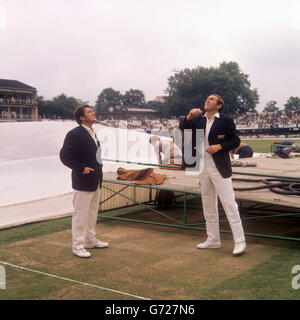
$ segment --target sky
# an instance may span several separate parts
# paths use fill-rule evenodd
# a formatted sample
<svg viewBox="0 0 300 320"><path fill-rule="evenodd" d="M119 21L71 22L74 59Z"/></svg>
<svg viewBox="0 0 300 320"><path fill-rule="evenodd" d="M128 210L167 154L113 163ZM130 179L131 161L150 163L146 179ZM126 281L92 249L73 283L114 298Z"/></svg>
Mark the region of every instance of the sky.
<svg viewBox="0 0 300 320"><path fill-rule="evenodd" d="M168 83L168 78L176 71L187 68L218 66L222 62L236 61L244 73L248 74L252 89L257 87L261 100L256 110L262 111L267 101L274 100L278 102L278 107L282 108L290 96L300 96L300 0L181 0L39 0L0 0L0 78L18 80L37 88L38 94L50 99L62 93L94 104L99 94L104 88L111 87L124 93L131 88L143 90L148 101L163 95Z"/></svg>

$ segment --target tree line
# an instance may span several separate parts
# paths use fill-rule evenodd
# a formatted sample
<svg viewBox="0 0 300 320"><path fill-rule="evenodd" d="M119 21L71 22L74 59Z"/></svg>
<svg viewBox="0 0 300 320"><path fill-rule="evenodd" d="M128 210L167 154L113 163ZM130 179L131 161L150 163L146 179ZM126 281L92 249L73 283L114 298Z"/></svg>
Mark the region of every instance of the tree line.
<svg viewBox="0 0 300 320"><path fill-rule="evenodd" d="M300 111L300 98L298 97L291 96L284 105L284 111L288 112L293 111ZM264 112L279 112L280 110L278 106L277 108L277 101L271 100L267 102L263 111Z"/></svg>
<svg viewBox="0 0 300 320"><path fill-rule="evenodd" d="M129 89L123 94L119 91L112 88L106 88L102 90L98 96L94 106L97 114L106 110L111 106L150 108L161 112L164 117L168 117L186 115L191 108L201 108L204 104L206 97L212 93L220 94L224 99L225 105L224 112L234 116L242 115L246 112L256 112L256 108L259 101L258 88L251 88L251 84L248 75L244 73L236 62L223 62L217 67L198 67L190 69L188 68L178 71L168 78L168 85L165 91L165 97L163 102L153 101L146 101L144 92L139 89ZM49 118L73 119L73 111L79 105L87 103L79 99L62 94L50 100L45 100L41 95L38 99L39 111L40 115ZM284 111L300 111L300 97L290 97L284 106ZM264 111L269 112L274 112L279 111L276 101L272 100L267 102Z"/></svg>

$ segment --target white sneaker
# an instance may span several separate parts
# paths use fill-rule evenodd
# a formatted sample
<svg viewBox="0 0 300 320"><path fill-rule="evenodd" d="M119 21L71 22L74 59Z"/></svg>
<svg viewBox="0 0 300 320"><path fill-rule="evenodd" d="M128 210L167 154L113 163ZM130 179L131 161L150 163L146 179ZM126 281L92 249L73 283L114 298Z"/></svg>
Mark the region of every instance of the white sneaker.
<svg viewBox="0 0 300 320"><path fill-rule="evenodd" d="M91 253L89 252L84 249L80 249L78 250L73 250L73 254L81 258L89 258L91 257Z"/></svg>
<svg viewBox="0 0 300 320"><path fill-rule="evenodd" d="M212 242L207 240L203 243L198 244L197 247L199 249L214 249L219 248L221 247L221 243L219 242Z"/></svg>
<svg viewBox="0 0 300 320"><path fill-rule="evenodd" d="M236 243L234 246L233 255L238 255L242 253L246 248L246 242L242 242L240 243Z"/></svg>
<svg viewBox="0 0 300 320"><path fill-rule="evenodd" d="M91 245L86 245L83 247L87 249L100 248L107 248L109 245L109 243L100 241L101 240L96 240L96 243Z"/></svg>

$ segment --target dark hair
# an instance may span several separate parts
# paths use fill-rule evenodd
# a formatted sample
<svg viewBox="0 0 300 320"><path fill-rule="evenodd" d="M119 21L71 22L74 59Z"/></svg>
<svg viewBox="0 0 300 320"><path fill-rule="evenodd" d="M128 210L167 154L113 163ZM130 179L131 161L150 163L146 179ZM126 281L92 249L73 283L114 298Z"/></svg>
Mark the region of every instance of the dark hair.
<svg viewBox="0 0 300 320"><path fill-rule="evenodd" d="M84 116L84 112L85 108L90 108L90 106L86 104L84 105L78 106L74 111L74 117L76 121L80 126L82 122L80 118L82 116Z"/></svg>
<svg viewBox="0 0 300 320"><path fill-rule="evenodd" d="M217 104L220 105L221 103L222 107L218 110L222 111L225 106L224 100L223 99L220 95L213 93L214 94L210 94L217 97Z"/></svg>

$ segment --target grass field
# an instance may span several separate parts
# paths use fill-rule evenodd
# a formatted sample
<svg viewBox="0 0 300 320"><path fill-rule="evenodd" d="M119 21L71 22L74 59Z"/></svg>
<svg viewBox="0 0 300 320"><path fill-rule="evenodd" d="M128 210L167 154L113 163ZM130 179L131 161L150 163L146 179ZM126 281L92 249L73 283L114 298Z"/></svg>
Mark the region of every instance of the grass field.
<svg viewBox="0 0 300 320"><path fill-rule="evenodd" d="M110 243L110 248L91 250L92 255L91 259L79 259L71 254L71 218L37 223L0 231L0 261L12 264L4 265L6 272L6 290L0 290L0 299L94 299L109 300L138 299L137 296L152 299L173 299L177 300L198 299L300 299L300 290L292 289L291 282L294 275L290 272L294 265L300 264L300 256L299 243L250 237L247 238L247 252L239 257L232 257L233 242L231 234L221 234L222 248L213 250L197 250L196 245L205 239L205 232L194 230L185 230L99 219L97 226L98 237ZM267 222L249 220L244 222L245 231L263 230L269 233L279 233L300 237L300 227L299 220L286 218ZM135 215L148 216L154 214L144 210L135 210ZM192 215L199 215L197 208L190 211ZM130 210L125 208L124 214L129 214ZM24 267L29 269L21 269L17 267Z"/></svg>
<svg viewBox="0 0 300 320"><path fill-rule="evenodd" d="M270 151L270 147L273 140L256 139L254 140L243 140L242 138L242 141L252 147L253 151L259 153L269 153ZM289 139L287 140L295 141L296 143L300 143L300 139ZM276 139L279 140L280 142L280 139ZM276 140L275 137L274 140Z"/></svg>

